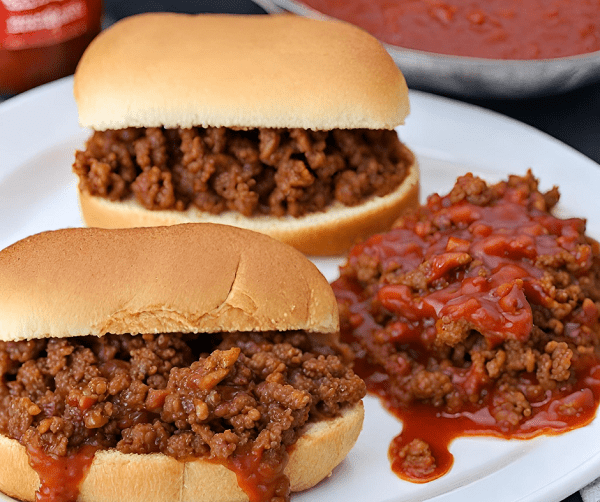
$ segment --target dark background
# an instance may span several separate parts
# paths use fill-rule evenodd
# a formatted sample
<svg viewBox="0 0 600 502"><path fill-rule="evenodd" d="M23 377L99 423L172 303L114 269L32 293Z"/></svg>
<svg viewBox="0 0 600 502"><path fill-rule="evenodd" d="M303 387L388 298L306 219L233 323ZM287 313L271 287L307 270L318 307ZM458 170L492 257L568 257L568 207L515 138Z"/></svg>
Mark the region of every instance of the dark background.
<svg viewBox="0 0 600 502"><path fill-rule="evenodd" d="M600 77L599 82L564 94L532 99L463 99L463 101L496 111L519 120L547 133L581 152L600 164ZM152 11L165 11L189 13L212 12L251 14L264 14L264 10L250 0L178 0L172 1L132 0L128 1L118 0L104 0L105 11L108 23L136 13ZM582 502L579 492L567 498L564 502Z"/></svg>

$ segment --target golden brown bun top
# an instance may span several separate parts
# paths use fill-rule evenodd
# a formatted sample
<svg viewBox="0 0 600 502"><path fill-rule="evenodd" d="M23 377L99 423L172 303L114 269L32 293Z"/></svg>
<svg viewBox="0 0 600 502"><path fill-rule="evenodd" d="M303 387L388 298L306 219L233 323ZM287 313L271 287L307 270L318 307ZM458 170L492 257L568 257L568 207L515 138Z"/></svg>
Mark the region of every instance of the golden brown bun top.
<svg viewBox="0 0 600 502"><path fill-rule="evenodd" d="M358 28L339 21L317 21L291 15L254 16L148 13L123 19L99 35L85 51L75 74L74 93L78 106L80 124L98 130L138 127L182 127L201 126L302 128L321 130L358 128L391 129L402 123L409 111L408 90L403 76L384 48L375 38Z"/></svg>
<svg viewBox="0 0 600 502"><path fill-rule="evenodd" d="M246 230L217 224L190 224L165 227L108 230L93 228L67 229L33 235L0 251L0 340L16 340L37 338L132 333L249 331L305 329L312 332L335 333L339 326L337 304L330 286L315 266L298 251L269 237Z"/></svg>

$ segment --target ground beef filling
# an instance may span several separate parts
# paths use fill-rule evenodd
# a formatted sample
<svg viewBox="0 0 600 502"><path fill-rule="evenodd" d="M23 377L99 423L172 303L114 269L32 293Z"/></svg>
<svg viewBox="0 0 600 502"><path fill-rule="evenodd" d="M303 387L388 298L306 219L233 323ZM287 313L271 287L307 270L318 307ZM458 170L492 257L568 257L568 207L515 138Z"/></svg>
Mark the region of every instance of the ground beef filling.
<svg viewBox="0 0 600 502"><path fill-rule="evenodd" d="M97 132L88 140L85 151L78 151L73 168L79 179L80 190L115 201L133 197L147 209L184 210L191 206L215 214L230 210L249 216L262 214L277 216L290 215L296 217L323 210L336 200L347 206L356 206L372 195L384 196L402 184L415 157L401 142L394 130L347 130L315 131L300 129L257 129L241 130L209 127L188 129L134 128Z"/></svg>
<svg viewBox="0 0 600 502"><path fill-rule="evenodd" d="M579 218L559 219L549 213L559 199L557 188L541 193L536 179L529 173L523 177L514 176L493 186L472 175L461 177L447 196L433 195L414 215L404 218L390 233L372 238L352 250L334 289L340 305L343 339L352 343L358 357L355 371L365 378L369 389L383 397L387 405L405 421L403 431L390 448L400 475L409 479L425 480L437 477L452 465L447 443L460 434L492 434L507 437L527 437L544 432L560 432L592 420L600 395L600 387L594 383L600 375L600 249L597 242L585 236L585 221Z"/></svg>
<svg viewBox="0 0 600 502"><path fill-rule="evenodd" d="M47 454L63 457L86 445L115 449L124 453L163 453L181 460L202 457L226 463L240 453L253 454L272 464L285 462L287 447L295 443L302 427L311 420L338 415L341 408L358 402L365 393L365 385L330 347L315 345L304 332L285 333L232 333L199 336L174 334L90 337L9 342L0 342L0 432L30 447L41 449ZM286 500L289 495L289 483L284 478L273 492L272 500Z"/></svg>

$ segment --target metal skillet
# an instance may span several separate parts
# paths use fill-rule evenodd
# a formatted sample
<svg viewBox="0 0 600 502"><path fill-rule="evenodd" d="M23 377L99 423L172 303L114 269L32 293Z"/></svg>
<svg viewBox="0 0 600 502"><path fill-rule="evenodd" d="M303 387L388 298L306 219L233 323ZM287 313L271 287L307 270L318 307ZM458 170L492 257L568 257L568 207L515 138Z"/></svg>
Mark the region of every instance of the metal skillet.
<svg viewBox="0 0 600 502"><path fill-rule="evenodd" d="M425 91L440 93L465 98L493 98L506 99L539 97L562 93L584 85L600 81L600 51L574 56L550 59L532 60L504 60L445 55L415 50L384 44L386 48L405 76L409 87ZM269 13L289 12L306 17L318 19L325 19L329 17L295 0L252 0Z"/></svg>

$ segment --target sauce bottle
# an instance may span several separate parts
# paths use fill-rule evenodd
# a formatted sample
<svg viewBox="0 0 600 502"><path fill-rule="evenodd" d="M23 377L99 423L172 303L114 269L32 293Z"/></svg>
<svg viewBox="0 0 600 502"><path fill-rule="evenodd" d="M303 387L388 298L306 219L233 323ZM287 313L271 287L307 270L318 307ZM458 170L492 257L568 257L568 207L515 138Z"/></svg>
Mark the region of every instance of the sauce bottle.
<svg viewBox="0 0 600 502"><path fill-rule="evenodd" d="M101 0L0 0L0 96L5 97L22 92L38 85L72 74L85 48L99 32L102 9Z"/></svg>

